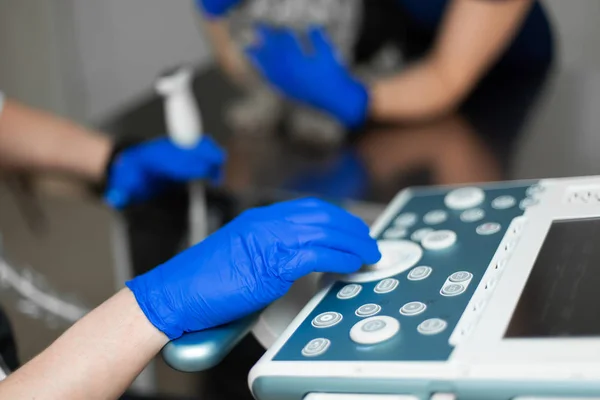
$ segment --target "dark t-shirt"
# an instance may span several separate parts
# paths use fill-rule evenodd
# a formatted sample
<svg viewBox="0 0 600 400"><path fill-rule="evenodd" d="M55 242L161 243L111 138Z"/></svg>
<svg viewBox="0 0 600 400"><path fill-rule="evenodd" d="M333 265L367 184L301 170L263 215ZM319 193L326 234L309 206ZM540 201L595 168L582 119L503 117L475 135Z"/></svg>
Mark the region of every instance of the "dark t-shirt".
<svg viewBox="0 0 600 400"><path fill-rule="evenodd" d="M553 43L552 32L548 18L540 2L536 1L522 25L519 32L500 60L498 64L508 66L533 64L536 66L547 63L553 58ZM398 5L409 17L413 25L419 29L429 32L436 32L442 21L445 12L450 0L396 0ZM521 1L519 0L472 0L476 1Z"/></svg>

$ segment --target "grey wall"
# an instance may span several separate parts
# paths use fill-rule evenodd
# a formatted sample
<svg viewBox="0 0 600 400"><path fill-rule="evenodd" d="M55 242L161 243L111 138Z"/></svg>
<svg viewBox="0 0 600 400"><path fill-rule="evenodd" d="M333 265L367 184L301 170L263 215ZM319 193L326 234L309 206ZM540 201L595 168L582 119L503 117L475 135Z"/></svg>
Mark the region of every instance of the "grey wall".
<svg viewBox="0 0 600 400"><path fill-rule="evenodd" d="M174 63L184 62L199 65L206 65L210 60L210 54L197 25L199 20L190 0L72 0L78 54L87 91L85 95L86 102L85 115L92 120L100 120L121 107L143 96L152 89L153 80L164 69Z"/></svg>
<svg viewBox="0 0 600 400"><path fill-rule="evenodd" d="M200 67L210 63L211 57L198 25L199 19L190 0L0 0L0 88L27 103L83 121L92 122L100 121L117 110L132 103L146 95L152 88L154 78L165 68L175 63L186 62Z"/></svg>
<svg viewBox="0 0 600 400"><path fill-rule="evenodd" d="M597 41L600 36L600 1L596 0L542 0L547 5L558 31L558 37L560 48L560 60L562 68L570 70L600 70L600 46Z"/></svg>
<svg viewBox="0 0 600 400"><path fill-rule="evenodd" d="M45 0L1 0L0 5L0 87L10 95L36 106L48 109L63 114L68 114L68 104L62 77L57 25L54 16L56 10L52 2Z"/></svg>

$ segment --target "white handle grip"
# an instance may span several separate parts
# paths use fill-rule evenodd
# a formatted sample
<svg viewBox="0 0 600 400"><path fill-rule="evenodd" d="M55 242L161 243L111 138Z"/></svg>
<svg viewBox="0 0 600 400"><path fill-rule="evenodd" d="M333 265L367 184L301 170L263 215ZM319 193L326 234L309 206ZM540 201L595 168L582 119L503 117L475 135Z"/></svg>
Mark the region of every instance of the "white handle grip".
<svg viewBox="0 0 600 400"><path fill-rule="evenodd" d="M193 93L191 85L191 80L192 76L191 71L185 68L180 68L164 75L159 78L156 85L157 92L162 95L164 99L165 117L169 136L176 145L185 148L193 147L202 139L202 119L199 108Z"/></svg>

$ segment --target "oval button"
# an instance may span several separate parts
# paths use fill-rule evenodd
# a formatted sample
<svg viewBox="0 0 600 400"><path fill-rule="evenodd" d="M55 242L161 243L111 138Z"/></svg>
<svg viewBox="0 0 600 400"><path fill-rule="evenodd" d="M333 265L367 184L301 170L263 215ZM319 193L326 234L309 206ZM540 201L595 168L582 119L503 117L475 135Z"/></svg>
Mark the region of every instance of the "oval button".
<svg viewBox="0 0 600 400"><path fill-rule="evenodd" d="M433 318L425 321L420 324L417 328L418 332L424 335L434 335L439 333L445 330L447 326L446 321L438 318Z"/></svg>
<svg viewBox="0 0 600 400"><path fill-rule="evenodd" d="M400 324L397 319L385 316L375 316L363 320L354 325L351 329L350 336L353 341L360 344L366 344L366 345L379 343L387 340L394 336L400 329Z"/></svg>
<svg viewBox="0 0 600 400"><path fill-rule="evenodd" d="M476 228L476 232L477 234L485 236L494 234L500 231L501 229L501 225L497 223L489 222L491 223L485 223L481 225L480 225Z"/></svg>
<svg viewBox="0 0 600 400"><path fill-rule="evenodd" d="M495 198L492 202L492 207L495 209L502 210L510 208L516 205L516 200L514 197L506 195L507 196L502 196Z"/></svg>
<svg viewBox="0 0 600 400"><path fill-rule="evenodd" d="M358 308L355 312L356 315L360 317L369 317L375 315L381 311L381 307L380 306L376 304L370 303L371 304L366 304Z"/></svg>
<svg viewBox="0 0 600 400"><path fill-rule="evenodd" d="M345 286L338 292L337 297L338 299L347 300L345 299L350 299L355 297L359 294L362 289L362 286L357 284L350 284Z"/></svg>
<svg viewBox="0 0 600 400"><path fill-rule="evenodd" d="M430 225L437 225L442 223L446 221L448 217L448 215L445 211L441 210L434 210L426 214L423 218L424 223Z"/></svg>
<svg viewBox="0 0 600 400"><path fill-rule="evenodd" d="M415 241L416 242L421 242L427 234L428 234L434 231L432 228L423 228L416 230L411 236L411 240Z"/></svg>
<svg viewBox="0 0 600 400"><path fill-rule="evenodd" d="M329 347L331 343L328 339L324 338L317 338L312 340L307 344L305 346L302 350L302 355L306 357L314 357L322 354L326 352Z"/></svg>
<svg viewBox="0 0 600 400"><path fill-rule="evenodd" d="M445 198L445 203L447 207L453 209L458 210L462 210L473 207L477 206L484 201L485 197L485 193L482 189L475 187L466 187L454 190L448 194Z"/></svg>
<svg viewBox="0 0 600 400"><path fill-rule="evenodd" d="M470 273L466 271L460 271L452 274L449 278L450 281L454 283L459 283L467 281L471 279L473 275Z"/></svg>
<svg viewBox="0 0 600 400"><path fill-rule="evenodd" d="M456 242L457 236L455 232L448 230L442 230L438 231L435 231L426 235L422 242L423 247L428 250L441 250L452 246Z"/></svg>
<svg viewBox="0 0 600 400"><path fill-rule="evenodd" d="M444 296L450 297L457 296L461 294L466 291L466 286L458 283L451 283L446 285L442 288L441 293Z"/></svg>
<svg viewBox="0 0 600 400"><path fill-rule="evenodd" d="M393 278L388 278L381 281L375 286L374 291L375 293L379 294L383 294L391 292L396 289L399 283L399 281Z"/></svg>
<svg viewBox="0 0 600 400"><path fill-rule="evenodd" d="M427 266L419 266L410 271L407 277L407 279L413 281L417 281L425 279L431 274L432 270L432 268Z"/></svg>
<svg viewBox="0 0 600 400"><path fill-rule="evenodd" d="M394 224L400 226L405 227L409 227L413 225L417 222L417 215L413 213L404 213L402 214L401 214L395 219Z"/></svg>
<svg viewBox="0 0 600 400"><path fill-rule="evenodd" d="M467 210L463 212L462 212L460 217L461 221L468 223L475 222L482 220L485 216L485 212L483 209L479 208L475 208L473 209Z"/></svg>
<svg viewBox="0 0 600 400"><path fill-rule="evenodd" d="M425 304L421 302L415 301L416 302L411 302L406 304L400 309L400 313L405 316L414 316L423 313L426 309L427 308Z"/></svg>
<svg viewBox="0 0 600 400"><path fill-rule="evenodd" d="M342 315L336 312L326 312L319 315L312 320L312 325L317 328L326 328L331 327L339 323L343 319Z"/></svg>

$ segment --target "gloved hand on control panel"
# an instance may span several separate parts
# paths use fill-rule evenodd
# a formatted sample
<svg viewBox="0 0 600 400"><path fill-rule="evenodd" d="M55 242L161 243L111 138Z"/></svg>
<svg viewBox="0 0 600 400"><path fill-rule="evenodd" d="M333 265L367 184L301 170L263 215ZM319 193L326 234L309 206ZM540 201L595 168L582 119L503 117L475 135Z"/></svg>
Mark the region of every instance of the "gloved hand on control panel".
<svg viewBox="0 0 600 400"><path fill-rule="evenodd" d="M211 138L203 136L202 140L195 146L191 148L183 148L175 146L168 138L160 138L127 148L117 153L108 166L106 180L105 201L114 208L120 209L135 202L147 200L158 193L171 183L184 183L195 180L209 179L216 183L221 179L223 172L222 168L226 158L225 153Z"/></svg>
<svg viewBox="0 0 600 400"><path fill-rule="evenodd" d="M339 59L325 32L319 28L311 28L307 33L305 38L300 38L290 30L259 27L257 43L246 50L248 56L255 66L269 82L286 95L295 100L324 111L332 115L348 128L358 128L366 121L368 111L369 97L366 86L350 74L348 69Z"/></svg>
<svg viewBox="0 0 600 400"><path fill-rule="evenodd" d="M144 313L153 325L163 332L171 339L176 339L186 332L198 331L225 324L261 309L285 294L296 280L312 272L354 273L363 265L377 262L381 257L375 240L370 237L368 228L361 220L330 204L314 199L304 199L281 203L248 211L200 243L155 269L128 282L127 286L131 289Z"/></svg>

